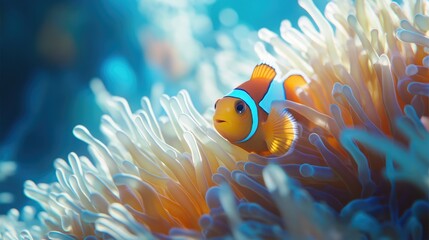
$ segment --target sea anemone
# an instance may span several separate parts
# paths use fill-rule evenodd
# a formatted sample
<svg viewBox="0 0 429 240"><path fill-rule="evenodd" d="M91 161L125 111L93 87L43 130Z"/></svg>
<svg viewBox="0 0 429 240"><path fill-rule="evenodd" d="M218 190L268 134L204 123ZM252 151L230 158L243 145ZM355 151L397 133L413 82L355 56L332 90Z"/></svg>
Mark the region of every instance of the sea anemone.
<svg viewBox="0 0 429 240"><path fill-rule="evenodd" d="M429 235L429 159L428 155L429 137L428 119L429 113L429 6L427 1L404 1L402 6L388 0L374 1L334 1L327 4L324 17L310 0L299 0L300 4L312 17L318 28L306 17L301 17L298 22L300 30L294 29L288 21L281 22L281 37L265 28L259 31L260 38L272 47L273 53L266 49L264 43L258 43L255 48L260 57L274 62L284 71L297 67L313 80L307 87L296 89L300 101L274 102L276 108L287 108L299 122L299 138L294 150L284 157L265 157L248 153L224 140L213 129L208 116L201 115L194 107L186 91L182 91L175 97L164 96L159 100L167 116L158 119L154 114L148 99L144 97L141 102L142 108L133 113L124 99L110 96L97 79L91 83L100 106L107 114L102 117L101 128L108 144L94 138L84 126L77 126L72 133L87 144L92 159L72 153L68 157L68 163L61 159L54 161L58 183L37 185L31 181L25 183L25 194L39 203L44 210L35 221L34 214L28 207L20 221L17 210L11 210L0 232L5 239L48 237L52 239L97 238L115 239L190 238L234 237L238 239L255 238L305 238L328 239L386 238L427 239Z"/></svg>
<svg viewBox="0 0 429 240"><path fill-rule="evenodd" d="M314 80L304 89L296 89L300 99L300 103L287 101L278 105L290 109L306 120L301 123L305 137L301 137L303 147L315 146L319 157L316 161L328 166L343 180L350 179L348 169L334 169L340 167L331 165L338 164L358 170L350 173L356 176L360 184L356 184L352 181L343 181L351 194L365 196L371 196L378 188L379 172L386 167L385 161L394 161L394 167L385 172L389 178L405 178L421 188L425 192L429 190L427 183L427 167L428 160L423 146L427 143L427 131L420 122L429 115L428 92L429 73L427 64L429 59L426 52L429 46L427 16L428 7L427 2L404 1L402 8L396 2L382 1L357 1L354 8L350 2L331 2L327 5L324 18L311 1L301 0L300 4L312 16L321 32L316 31L307 18L303 17L298 22L302 32L291 27L288 21L282 22L281 35L285 43L275 34L266 29L259 30L261 39L272 45L278 56L274 57L265 51L262 44L257 45L257 51L263 56L267 55L276 60L277 64L286 68L300 68ZM335 35L328 21L336 27ZM359 141L358 146L353 140Z"/></svg>
<svg viewBox="0 0 429 240"><path fill-rule="evenodd" d="M0 164L0 183L9 177L15 174L16 170L17 167L15 162L11 161L1 161ZM7 192L0 192L0 204L4 204L13 202L14 197L13 196L11 193Z"/></svg>
<svg viewBox="0 0 429 240"><path fill-rule="evenodd" d="M88 144L94 163L85 157L70 152L67 162L61 159L55 160L55 165L58 182L51 184L36 184L30 181L25 182L25 194L40 203L45 212L39 216L43 226L47 226L51 238L71 236L79 238L92 236L97 237L110 236L116 239L140 238L154 234L156 236L182 234L183 229L189 229L187 233L200 238L199 228L199 219L202 214L210 212L204 197L208 189L214 185L211 177L221 165L232 171L236 165L235 159L247 159L247 152L231 145L217 135L205 118L198 113L192 105L186 91L181 92L177 97L169 98L165 95L160 101L168 116L168 120L158 121L153 114L150 103L147 98L142 98L142 109L133 114L124 99L110 96L104 89L100 81L94 81L92 86L97 95L100 106L110 114L102 117L101 129L110 143L106 145L93 137L84 126L76 126L73 132L75 136Z"/></svg>

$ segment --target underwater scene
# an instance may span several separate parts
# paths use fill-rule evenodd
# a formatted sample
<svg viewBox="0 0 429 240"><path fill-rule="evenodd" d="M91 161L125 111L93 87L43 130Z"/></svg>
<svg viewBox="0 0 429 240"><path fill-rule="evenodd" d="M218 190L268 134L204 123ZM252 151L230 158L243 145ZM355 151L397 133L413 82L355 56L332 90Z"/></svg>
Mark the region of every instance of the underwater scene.
<svg viewBox="0 0 429 240"><path fill-rule="evenodd" d="M268 0L197 0L47 1L0 1L0 240L63 239L331 239L429 239L429 1L425 0Z"/></svg>

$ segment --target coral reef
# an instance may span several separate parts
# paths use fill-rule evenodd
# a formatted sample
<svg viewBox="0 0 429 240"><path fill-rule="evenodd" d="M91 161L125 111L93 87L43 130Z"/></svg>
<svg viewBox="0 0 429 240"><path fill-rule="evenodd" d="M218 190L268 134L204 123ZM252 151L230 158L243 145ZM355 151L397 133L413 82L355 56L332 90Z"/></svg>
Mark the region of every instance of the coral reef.
<svg viewBox="0 0 429 240"><path fill-rule="evenodd" d="M11 210L8 216L1 218L0 236L6 239L35 239L46 236L52 239L89 239L216 238L220 237L242 239L252 238L379 239L427 239L429 235L429 156L427 148L429 141L428 119L429 113L429 7L427 1L404 1L402 6L388 0L374 1L332 1L327 5L324 17L310 0L299 0L300 4L312 17L318 28L305 16L298 21L300 30L294 29L287 20L282 23L279 36L264 28L258 34L265 43L258 43L255 48L260 57L274 62L284 71L295 67L303 71L313 80L306 88L296 89L300 102L275 102L273 107L286 108L298 119L300 135L294 151L282 157L264 157L246 152L228 143L213 130L208 116L202 115L196 111L186 91L182 91L175 97L164 96L159 100L167 116L157 119L146 96L141 101L142 108L133 113L124 99L110 96L104 89L100 81L93 81L92 86L100 106L107 114L102 117L101 127L106 144L95 138L84 126L77 126L72 133L87 144L92 159L72 153L68 157L68 163L62 159L54 161L58 182L40 185L28 180L25 185L25 194L39 203L44 210L35 220L32 208L26 208L20 220L18 210Z"/></svg>

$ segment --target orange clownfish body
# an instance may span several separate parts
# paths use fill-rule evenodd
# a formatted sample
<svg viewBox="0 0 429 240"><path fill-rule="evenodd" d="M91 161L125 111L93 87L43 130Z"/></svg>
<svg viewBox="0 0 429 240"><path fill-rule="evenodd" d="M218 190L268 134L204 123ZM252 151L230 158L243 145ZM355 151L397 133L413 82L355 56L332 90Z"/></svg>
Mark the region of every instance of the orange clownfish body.
<svg viewBox="0 0 429 240"><path fill-rule="evenodd" d="M214 126L219 133L230 142L250 152L254 152L263 155L282 155L288 152L292 148L297 136L297 130L295 121L291 114L284 110L280 111L271 107L273 101L282 101L287 100L297 101L297 96L294 90L298 87L307 85L309 81L305 75L296 71L291 71L284 78L280 79L275 78L276 72L274 68L266 64L259 64L255 68L250 79L237 87L223 98L218 100L215 105L215 113L213 118Z"/></svg>

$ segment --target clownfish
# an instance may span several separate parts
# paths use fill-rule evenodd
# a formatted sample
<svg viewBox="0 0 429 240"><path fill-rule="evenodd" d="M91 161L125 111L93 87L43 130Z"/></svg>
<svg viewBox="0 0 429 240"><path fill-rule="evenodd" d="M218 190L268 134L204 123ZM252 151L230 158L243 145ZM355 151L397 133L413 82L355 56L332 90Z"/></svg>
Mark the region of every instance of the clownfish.
<svg viewBox="0 0 429 240"><path fill-rule="evenodd" d="M281 155L285 154L292 149L297 137L297 124L292 115L285 109L281 110L270 107L273 101L282 101L287 100L297 101L296 88L304 86L309 83L309 78L302 73L294 70L289 72L285 77L280 78L276 78L276 70L268 64L262 63L255 67L250 79L237 87L224 97L216 101L215 106L215 112L213 118L214 127L225 139L249 152L254 152L261 155Z"/></svg>

